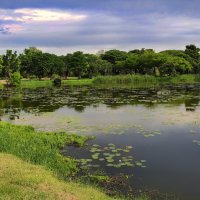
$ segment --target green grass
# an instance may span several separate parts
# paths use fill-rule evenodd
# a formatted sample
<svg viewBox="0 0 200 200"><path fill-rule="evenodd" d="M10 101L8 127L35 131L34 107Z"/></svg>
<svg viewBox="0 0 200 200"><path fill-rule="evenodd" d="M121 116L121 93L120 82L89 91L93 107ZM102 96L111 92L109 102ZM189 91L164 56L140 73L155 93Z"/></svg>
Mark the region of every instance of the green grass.
<svg viewBox="0 0 200 200"><path fill-rule="evenodd" d="M93 83L96 84L130 84L142 82L145 83L149 82L154 83L158 82L157 81L156 77L148 75L117 75L115 76L99 76L95 78L94 77Z"/></svg>
<svg viewBox="0 0 200 200"><path fill-rule="evenodd" d="M49 87L53 86L53 84L51 80L22 80L21 83L21 87L24 88L32 88L45 87Z"/></svg>
<svg viewBox="0 0 200 200"><path fill-rule="evenodd" d="M21 87L24 88L32 88L45 87L49 87L53 86L52 80L22 80L21 83ZM68 80L62 80L62 85L71 85L69 86L78 85L90 85L92 83L92 79L70 79Z"/></svg>
<svg viewBox="0 0 200 200"><path fill-rule="evenodd" d="M50 133L36 132L31 126L18 126L9 124L4 122L0 122L0 158L1 162L0 169L0 199L6 200L7 199L52 199L89 200L111 200L112 198L107 196L98 188L93 185L88 185L77 181L73 182L68 179L64 182L63 177L67 178L67 176L71 175L77 171L76 161L71 158L67 158L61 155L59 151L63 146L64 144L80 146L83 146L88 139L87 137L61 133ZM149 200L145 197L138 197L134 200Z"/></svg>
<svg viewBox="0 0 200 200"><path fill-rule="evenodd" d="M199 83L200 81L200 75L184 74L186 75L181 75L173 77L164 77L163 80L166 82L170 82L175 84L184 83ZM160 77L160 81L162 81L162 77L161 79Z"/></svg>
<svg viewBox="0 0 200 200"><path fill-rule="evenodd" d="M36 132L32 127L26 126L17 126L9 124L4 122L0 122L0 152L3 152L15 155L30 163L42 165L51 170L56 174L61 177L66 177L66 176L74 173L78 170L76 165L76 161L71 158L68 158L61 155L59 151L65 144L71 145L71 144L75 145L82 146L88 138L86 137L69 134L61 133L50 133Z"/></svg>
<svg viewBox="0 0 200 200"><path fill-rule="evenodd" d="M173 84L186 83L199 83L200 81L200 77L199 75L195 75L190 74L186 75L180 75L173 77L170 76L166 77L158 77L147 75L126 75L108 76L101 76L94 78L93 82L95 86L96 85L102 85L100 84L109 85L107 84L116 85L129 85L136 85L144 84L148 85L149 84L154 85L162 83L169 83Z"/></svg>
<svg viewBox="0 0 200 200"><path fill-rule="evenodd" d="M91 79L80 79L70 78L67 80L62 80L62 85L77 86L88 85L101 86L99 85L114 86L119 87L123 85L129 86L133 86L137 88L144 87L149 87L158 85L164 83L164 84L168 83L172 84L191 83L200 83L200 75L187 74L185 75L180 75L173 77L170 76L166 77L157 77L149 75L126 75L106 76L99 76L95 78ZM52 80L22 80L21 83L21 88L29 88L48 87L52 87L53 85ZM0 84L0 89L2 89L4 84Z"/></svg>
<svg viewBox="0 0 200 200"><path fill-rule="evenodd" d="M94 79L78 79L74 80L62 80L62 84L67 85L88 85L92 84L93 80Z"/></svg>
<svg viewBox="0 0 200 200"><path fill-rule="evenodd" d="M4 87L4 85L0 83L0 89L3 89Z"/></svg>
<svg viewBox="0 0 200 200"><path fill-rule="evenodd" d="M0 199L5 200L14 200L23 199L30 200L34 199L45 200L103 200L112 200L113 198L107 196L99 189L79 183L70 181L66 182L57 179L52 172L48 171L44 167L30 164L12 155L4 154L0 154L1 165L0 166Z"/></svg>

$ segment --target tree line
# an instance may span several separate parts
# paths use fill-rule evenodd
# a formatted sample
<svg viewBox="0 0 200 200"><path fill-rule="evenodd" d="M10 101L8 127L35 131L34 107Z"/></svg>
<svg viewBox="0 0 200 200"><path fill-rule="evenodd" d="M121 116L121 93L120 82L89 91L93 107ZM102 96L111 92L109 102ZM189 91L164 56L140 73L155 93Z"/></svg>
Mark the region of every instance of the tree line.
<svg viewBox="0 0 200 200"><path fill-rule="evenodd" d="M138 74L146 74L158 76L175 76L179 74L195 74L200 72L200 49L192 44L186 46L185 50L166 50L158 53L151 49L135 49L128 52L117 50L115 49L107 51L100 55L86 54L80 51L61 56L55 55L56 54L45 53L35 47L31 47L24 50L23 53L18 55L16 51L7 50L5 54L0 56L0 77L9 79L16 73L25 78L29 78L36 77L34 78L51 77L56 74L62 77L75 76L81 78L91 78L95 76L102 75Z"/></svg>

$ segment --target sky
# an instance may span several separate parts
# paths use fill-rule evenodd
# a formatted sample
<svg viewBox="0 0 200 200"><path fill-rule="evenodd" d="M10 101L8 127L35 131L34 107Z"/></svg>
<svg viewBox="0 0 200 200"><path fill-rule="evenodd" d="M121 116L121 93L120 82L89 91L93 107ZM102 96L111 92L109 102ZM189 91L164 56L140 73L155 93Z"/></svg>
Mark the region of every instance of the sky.
<svg viewBox="0 0 200 200"><path fill-rule="evenodd" d="M200 0L104 0L17 0L0 0L0 53L4 53L6 49L12 49L22 53L24 48L34 46L44 51L59 54L64 54L80 50L85 52L94 53L100 50L119 49L128 51L128 50L140 48L151 48L160 51L166 49L184 49L185 45L190 44L195 44L200 47Z"/></svg>

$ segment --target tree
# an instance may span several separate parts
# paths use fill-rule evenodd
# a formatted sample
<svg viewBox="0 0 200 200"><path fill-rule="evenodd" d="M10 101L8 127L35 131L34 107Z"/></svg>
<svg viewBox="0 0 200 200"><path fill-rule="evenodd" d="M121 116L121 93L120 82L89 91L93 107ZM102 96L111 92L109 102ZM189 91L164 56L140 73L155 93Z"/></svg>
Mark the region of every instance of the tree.
<svg viewBox="0 0 200 200"><path fill-rule="evenodd" d="M187 45L185 51L186 54L190 56L191 59L192 57L193 72L194 73L200 73L200 53L199 55L200 49L195 46L196 45L190 44L192 45Z"/></svg>
<svg viewBox="0 0 200 200"><path fill-rule="evenodd" d="M110 75L112 72L112 67L111 63L107 62L109 61L103 60L97 56L96 55L88 54L87 53L86 57L88 65L88 67L87 76L91 78L91 77L99 75Z"/></svg>
<svg viewBox="0 0 200 200"><path fill-rule="evenodd" d="M70 56L68 60L68 65L69 69L73 75L78 77L80 78L86 75L87 74L88 64L86 58L86 57L83 53L83 52L78 51L76 52L71 55Z"/></svg>
<svg viewBox="0 0 200 200"><path fill-rule="evenodd" d="M35 72L35 63L33 63L33 57L34 55L42 53L43 52L35 47L31 47L27 49L25 49L23 54L20 54L21 65L21 69L20 69L22 76L27 77L29 77L31 75L36 75Z"/></svg>
<svg viewBox="0 0 200 200"><path fill-rule="evenodd" d="M9 79L11 76L11 74L15 72L19 72L20 68L20 60L18 56L16 50L13 54L12 50L7 50L5 55L3 55L3 73L5 77L5 78Z"/></svg>
<svg viewBox="0 0 200 200"><path fill-rule="evenodd" d="M166 56L165 59L165 60L162 65L161 65L159 69L161 74L161 75L165 76L164 75L174 76L178 74L188 73L191 72L192 68L192 67L191 63L187 61L183 58L170 56Z"/></svg>
<svg viewBox="0 0 200 200"><path fill-rule="evenodd" d="M185 53L195 60L198 61L200 57L200 53L199 55L200 49L195 46L196 45L190 44L192 45L187 45L185 51Z"/></svg>
<svg viewBox="0 0 200 200"><path fill-rule="evenodd" d="M122 61L126 60L127 56L128 56L127 52L122 51L114 49L115 50L110 50L106 52L107 53L101 55L101 58L104 60L106 60L111 63L114 64L118 61Z"/></svg>
<svg viewBox="0 0 200 200"><path fill-rule="evenodd" d="M21 76L19 72L15 72L13 73L12 73L10 78L9 81L11 86L20 86L21 82Z"/></svg>
<svg viewBox="0 0 200 200"><path fill-rule="evenodd" d="M153 50L149 49L146 49L148 50L143 50L143 53L129 53L129 57L126 59L125 64L129 72L134 73L146 74L157 75L159 74L158 69L161 64L163 61L163 55L162 57L159 53L155 53Z"/></svg>
<svg viewBox="0 0 200 200"><path fill-rule="evenodd" d="M117 61L114 67L115 74L134 74L138 72L137 70L138 66L138 61L139 55L137 54L129 54L126 60L124 61Z"/></svg>
<svg viewBox="0 0 200 200"><path fill-rule="evenodd" d="M25 49L23 54L20 55L21 63L22 67L21 68L21 74L26 77L28 77L31 75L35 75L40 78L43 77L47 76L51 78L52 74L56 74L63 75L64 67L65 66L64 62L62 58L56 55L47 53L43 53L43 52L34 47L30 47L29 49Z"/></svg>
<svg viewBox="0 0 200 200"><path fill-rule="evenodd" d="M130 53L137 54L142 54L146 52L156 53L155 52L153 49L148 49L142 48L141 50L137 49L136 49L129 51L129 55Z"/></svg>
<svg viewBox="0 0 200 200"><path fill-rule="evenodd" d="M1 55L0 57L0 77L4 76L3 75L2 73L3 71L3 60Z"/></svg>

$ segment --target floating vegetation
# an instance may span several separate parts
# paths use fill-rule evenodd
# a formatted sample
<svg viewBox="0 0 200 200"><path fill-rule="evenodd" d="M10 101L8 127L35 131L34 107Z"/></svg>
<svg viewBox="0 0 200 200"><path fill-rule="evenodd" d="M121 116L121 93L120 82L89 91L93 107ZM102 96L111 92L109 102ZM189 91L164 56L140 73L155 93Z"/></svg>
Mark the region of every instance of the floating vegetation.
<svg viewBox="0 0 200 200"><path fill-rule="evenodd" d="M149 137L153 137L157 135L160 135L162 133L158 130L152 130L154 131L150 130L145 130L145 128L141 125L137 125L133 126L136 128L137 133L141 134L145 137L148 138Z"/></svg>
<svg viewBox="0 0 200 200"><path fill-rule="evenodd" d="M198 132L195 130L190 130L189 132L193 134L196 134Z"/></svg>
<svg viewBox="0 0 200 200"><path fill-rule="evenodd" d="M162 122L162 124L168 126L177 124L175 122L171 120L167 120L167 121Z"/></svg>
<svg viewBox="0 0 200 200"><path fill-rule="evenodd" d="M200 140L193 140L194 143L200 146Z"/></svg>
<svg viewBox="0 0 200 200"><path fill-rule="evenodd" d="M123 148L117 148L116 145L112 144L108 144L107 146L102 146L95 144L93 144L89 151L91 152L91 158L87 159L81 159L79 160L81 168L84 169L86 169L92 167L98 167L104 165L107 167L119 168L124 167L140 167L144 168L146 167L145 162L146 164L146 160L134 160L133 156L129 155L126 154L130 153L133 149L133 147L131 146L126 146Z"/></svg>

